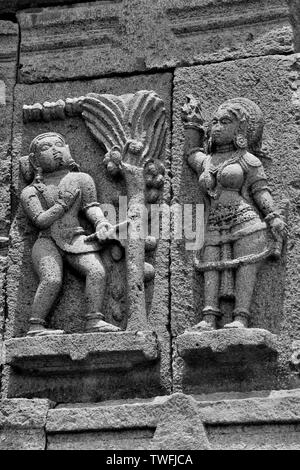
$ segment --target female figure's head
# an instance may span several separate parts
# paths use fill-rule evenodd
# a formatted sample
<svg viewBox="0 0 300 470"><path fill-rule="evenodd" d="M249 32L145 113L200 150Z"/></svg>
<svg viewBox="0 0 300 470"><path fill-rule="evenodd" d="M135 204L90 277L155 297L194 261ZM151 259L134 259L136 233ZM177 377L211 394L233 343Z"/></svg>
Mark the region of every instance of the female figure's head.
<svg viewBox="0 0 300 470"><path fill-rule="evenodd" d="M237 148L244 148L256 154L260 152L262 140L263 127L264 123L262 114L260 109L255 103L248 99L244 98L234 98L223 103L217 110L211 123L210 148L211 151L215 150L218 146L232 144Z"/></svg>

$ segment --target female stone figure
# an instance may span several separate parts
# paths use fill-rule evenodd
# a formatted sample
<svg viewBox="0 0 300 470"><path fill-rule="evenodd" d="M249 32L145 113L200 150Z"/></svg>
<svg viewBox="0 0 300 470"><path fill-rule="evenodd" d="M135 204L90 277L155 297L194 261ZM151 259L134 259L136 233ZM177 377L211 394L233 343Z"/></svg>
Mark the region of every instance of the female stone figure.
<svg viewBox="0 0 300 470"><path fill-rule="evenodd" d="M181 111L185 129L186 143L186 155L189 166L197 173L205 205L205 228L204 245L201 251L201 261L196 261L196 267L204 273L204 299L203 320L192 329L201 330L212 330L217 328L217 320L220 315L220 298L235 298L235 304L232 321L224 327L238 328L247 327L250 313L250 306L257 273L263 259L272 254L280 254L286 227L275 208L272 197L267 186L267 180L263 167L259 158L262 140L263 118L261 111L255 103L245 98L237 98L228 100L219 107L212 120L208 134L206 153L203 148L205 132L199 104L190 95Z"/></svg>
<svg viewBox="0 0 300 470"><path fill-rule="evenodd" d="M34 180L21 192L21 202L25 212L31 221L40 231L39 235L32 249L32 257L34 268L39 278L39 285L34 298L28 335L62 334L64 330L56 330L46 329L46 319L62 286L63 266L63 260L67 261L71 266L86 278L86 298L87 302L86 327L86 332L105 331L117 331L119 328L104 321L102 309L106 278L105 270L99 252L99 242L106 240L107 232L111 227L103 214L97 201L96 189L93 179L87 174L78 171L78 166L72 158L63 137L57 133L48 132L37 136L31 143L29 157L24 157L21 161L21 168L25 177L29 180L32 175ZM87 241L84 229L80 226L78 215L80 210L95 228L99 239L93 242Z"/></svg>

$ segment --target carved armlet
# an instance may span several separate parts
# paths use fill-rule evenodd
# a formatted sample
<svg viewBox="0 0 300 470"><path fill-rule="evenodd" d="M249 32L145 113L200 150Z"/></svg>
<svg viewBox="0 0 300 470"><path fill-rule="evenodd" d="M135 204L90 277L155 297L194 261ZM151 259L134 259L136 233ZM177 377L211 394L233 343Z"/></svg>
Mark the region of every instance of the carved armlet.
<svg viewBox="0 0 300 470"><path fill-rule="evenodd" d="M281 217L279 213L280 212L274 211L269 213L265 216L264 220L267 222L271 222L270 221L276 218L281 218Z"/></svg>

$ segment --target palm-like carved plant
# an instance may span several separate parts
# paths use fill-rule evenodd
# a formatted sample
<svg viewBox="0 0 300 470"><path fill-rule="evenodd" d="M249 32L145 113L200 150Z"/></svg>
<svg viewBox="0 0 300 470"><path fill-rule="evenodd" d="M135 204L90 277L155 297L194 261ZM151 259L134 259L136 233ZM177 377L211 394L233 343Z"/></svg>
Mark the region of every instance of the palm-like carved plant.
<svg viewBox="0 0 300 470"><path fill-rule="evenodd" d="M91 93L84 97L81 104L83 117L87 126L96 140L105 146L107 152L104 160L107 166L107 170L113 175L121 173L125 180L127 188L128 204L128 219L130 223L132 232L136 234L141 232L141 218L140 207L145 205L145 180L148 187L152 187L151 203L155 200L156 196L155 192L161 185L163 178L163 167L159 162L163 152L167 128L166 119L166 113L163 101L152 91L140 91L136 93L119 96L111 95L102 95ZM145 302L144 281L145 240L133 238L129 236L126 246L127 279L128 289L128 329L143 330L147 329L147 323Z"/></svg>

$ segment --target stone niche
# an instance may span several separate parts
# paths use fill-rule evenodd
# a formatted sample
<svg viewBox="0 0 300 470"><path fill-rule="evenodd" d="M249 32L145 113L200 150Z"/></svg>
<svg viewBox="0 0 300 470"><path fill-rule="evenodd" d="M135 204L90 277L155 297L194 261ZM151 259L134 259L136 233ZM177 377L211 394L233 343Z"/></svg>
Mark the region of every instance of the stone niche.
<svg viewBox="0 0 300 470"><path fill-rule="evenodd" d="M174 390L195 394L230 391L241 392L252 390L283 389L297 386L295 375L290 366L293 340L299 338L299 256L300 252L299 235L299 72L299 55L286 57L273 55L262 58L251 58L216 64L178 69L175 73L173 127L173 151L172 164L174 200L184 203L202 203L197 177L183 159L184 137L180 111L186 95L191 94L200 102L204 118L208 120L220 104L231 98L242 97L250 99L259 105L265 117L263 144L265 155L262 161L276 205L285 214L289 234L280 260L269 259L264 261L257 278L251 306L250 328L246 331L223 329L224 324L229 322L233 306L229 300L222 303L223 319L217 331L200 333L190 331L201 319L203 304L203 275L194 269L195 251L187 251L184 242L176 240L172 241L171 256L171 281Z"/></svg>
<svg viewBox="0 0 300 470"><path fill-rule="evenodd" d="M84 296L84 280L65 265L62 291L53 310L49 327L56 329L64 329L66 334L58 336L26 337L31 310L31 306L38 281L33 269L31 258L31 250L38 232L29 222L19 204L19 195L25 184L19 171L19 159L28 154L29 144L36 135L49 131L58 132L64 136L74 159L80 166L82 171L92 176L96 184L99 203L112 204L118 208L119 196L126 195L125 185L123 179L114 180L107 172L103 160L105 151L93 138L81 117L23 123L22 109L25 104L52 102L62 99L78 97L91 93L122 95L143 90L153 90L165 103L168 124L170 120L171 75L166 73L157 75L87 81L78 81L50 84L17 85L15 91L15 110L13 131L12 198L13 221L10 233L7 282L8 318L6 324L5 362L2 386L5 397L45 398L58 402L81 402L133 397L146 397L171 393L170 358L170 337L167 326L168 321L169 275L169 240L159 240L155 252L146 252L145 259L153 264L156 277L145 284L145 293L148 328L136 327L126 331L126 277L125 260L112 264L108 250L103 255L108 274L104 310L107 320L125 330L118 333L84 333L84 314L86 306ZM160 201L168 203L169 187L168 175L169 155L167 136L164 164L166 168L164 188L161 192Z"/></svg>

